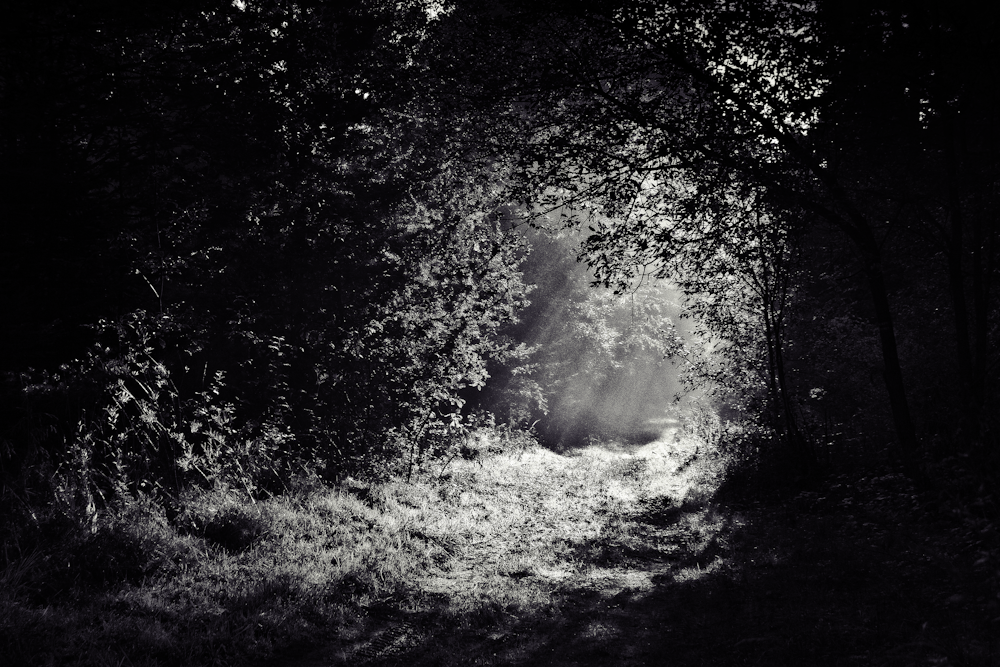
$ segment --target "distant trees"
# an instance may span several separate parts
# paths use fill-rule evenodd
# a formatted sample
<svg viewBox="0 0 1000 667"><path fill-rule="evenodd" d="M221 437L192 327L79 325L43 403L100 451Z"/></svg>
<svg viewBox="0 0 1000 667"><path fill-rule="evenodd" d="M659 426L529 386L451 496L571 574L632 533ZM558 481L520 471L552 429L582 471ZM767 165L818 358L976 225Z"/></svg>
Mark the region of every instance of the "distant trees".
<svg viewBox="0 0 1000 667"><path fill-rule="evenodd" d="M850 194L878 224L883 246L893 242L898 270L923 272L922 279L946 290L943 301L927 299L924 306L940 304L952 312L954 333L949 337L959 399L952 408L961 421L965 446L979 439L987 369L995 365L997 339L989 331L995 328L996 298L989 286L997 269L996 225L989 221L996 216L997 136L988 112L999 102L992 80L999 61L990 37L999 17L996 9L957 3L939 11L904 6L865 13L830 7L824 17L831 36L842 48L838 58L839 75L830 93L838 99L819 130L822 141L836 145L839 151L828 158Z"/></svg>
<svg viewBox="0 0 1000 667"><path fill-rule="evenodd" d="M646 284L624 295L593 285L592 271L577 261L581 234L559 229L559 216L544 220L548 228L524 232L529 252L521 268L530 287L529 305L522 310L517 321L506 326L503 331L519 348L517 363L493 364L491 381L475 402L501 419L522 427L532 425L547 445L560 448L581 444L589 437L631 438L649 434L643 430L648 419L661 416L681 387L676 367L667 360L684 345L673 321L679 316L680 306L658 284Z"/></svg>

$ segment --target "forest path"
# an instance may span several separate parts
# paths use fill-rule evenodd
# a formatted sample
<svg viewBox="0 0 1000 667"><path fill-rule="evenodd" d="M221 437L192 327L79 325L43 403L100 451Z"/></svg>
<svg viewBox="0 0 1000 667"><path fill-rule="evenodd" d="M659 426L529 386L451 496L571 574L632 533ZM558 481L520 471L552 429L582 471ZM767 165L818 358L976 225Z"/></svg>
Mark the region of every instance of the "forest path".
<svg viewBox="0 0 1000 667"><path fill-rule="evenodd" d="M995 573L996 553L984 555L957 544L953 527L920 514L907 481L889 473L849 486L835 479L784 504L724 506L710 500L718 471L697 443L670 430L659 440L642 446L593 448L565 457L542 451L523 457L515 481L519 501L531 495L539 511L523 518L521 530L509 526L505 544L490 539L483 549L454 542L455 559L415 583L426 603L405 608L384 605L371 609L365 632L350 639L341 638L282 664L297 667L358 665L1000 665L1000 615L996 576L984 575L984 560ZM511 567L503 554L530 538L529 532L564 531L566 546L552 558ZM583 522L601 521L589 533L566 528L575 501ZM597 495L579 496L580 479L600 490ZM569 498L571 509L550 507L553 498Z"/></svg>

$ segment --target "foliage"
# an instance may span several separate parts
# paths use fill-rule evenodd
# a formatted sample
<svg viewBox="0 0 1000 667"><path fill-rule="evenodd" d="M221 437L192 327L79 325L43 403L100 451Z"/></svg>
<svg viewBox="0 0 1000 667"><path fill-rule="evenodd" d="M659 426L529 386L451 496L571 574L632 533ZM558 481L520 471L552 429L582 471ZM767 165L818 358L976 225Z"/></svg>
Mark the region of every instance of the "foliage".
<svg viewBox="0 0 1000 667"><path fill-rule="evenodd" d="M192 566L192 554L222 550L235 562L282 538L271 527L310 522L270 497L329 480L403 478L416 486L459 479L491 454L528 452L536 437L556 447L611 435L634 447L662 434L641 428L676 390L671 354L687 377L715 388L724 401L678 413L681 432L700 438L757 488L823 464L831 468L884 463L893 437L907 474L920 481L924 465L984 526L998 475L997 373L998 177L995 85L967 64L996 70L995 9L944 8L938 13L893 5L678 2L534 3L241 0L218 6L193 1L163 5L14 3L0 29L0 206L9 222L0 233L0 546L3 550L4 618L31 637L52 629L37 607L17 626L22 593L53 601L80 585L132 584ZM416 549L420 537L399 526L322 573L360 597L403 595L410 569L401 561L378 570L378 553ZM283 627L279 598L298 599L302 582L288 572L235 591L225 604L247 636ZM384 519L360 503L332 514L370 529ZM552 243L524 226L563 214ZM317 617L337 594L308 590ZM642 478L642 463L605 476ZM666 276L684 299L648 282ZM570 229L589 226L582 247ZM439 529L428 543L451 544ZM678 319L683 300L694 324ZM215 615L211 632L229 632Z"/></svg>
<svg viewBox="0 0 1000 667"><path fill-rule="evenodd" d="M962 394L953 411L968 447L979 438L986 375L996 351L991 336L996 296L990 285L997 268L995 230L985 223L995 206L996 138L986 127L984 77L973 76L961 62L996 62L981 26L995 22L995 10L928 13L891 6L877 8L769 3L658 3L508 3L508 11L461 16L485 36L496 34L496 88L515 100L531 135L520 155L531 193L550 208L573 205L579 223L596 226L586 255L607 282L640 275L675 258L743 257L741 264L692 261L689 267L709 281L717 269L748 279L783 264L806 244L802 266L814 261L833 268L828 277L869 295L830 301L843 307L834 317L862 317L878 336L880 374L888 401L873 402L891 415L899 456L911 476L918 479L918 426L910 406L916 396L924 404L932 375L922 375L923 355L936 356L920 342L940 332L914 294L932 295L934 306L951 313L953 334L943 341ZM771 417L791 440L800 440L798 407L818 385L798 384L780 357L803 359L780 339L789 314L781 302L805 291L818 276L787 267L769 272L776 280L756 312L771 323L759 329L765 337ZM768 222L756 231L739 209L751 204ZM704 284L721 301L730 301L726 279ZM755 241L765 251L749 263ZM972 136L984 136L984 146L977 148Z"/></svg>
<svg viewBox="0 0 1000 667"><path fill-rule="evenodd" d="M0 68L15 95L5 95L4 118L24 118L2 149L2 163L23 189L4 183L4 206L22 221L6 248L23 249L29 259L4 265L2 280L37 273L67 288L41 290L37 311L13 298L20 290L3 290L4 310L17 322L3 351L22 348L26 355L4 359L3 483L33 506L53 501L78 523L90 526L97 508L125 495L150 494L169 506L190 486L239 489L251 495L283 490L294 475L311 468L333 479L348 473L384 474L408 454L442 456L453 433L464 432L461 392L485 384L487 362L504 363L512 351L497 332L521 307L525 291L518 272L522 244L506 206L513 173L502 156L484 155L463 139L474 119L444 109L420 88L435 82L421 51L430 18L420 3L290 3L281 1L199 9L188 5L117 12L110 4L85 14L72 8L18 7L32 36L50 30L60 48L51 53L22 38L4 44ZM48 165L59 165L66 200L57 206L34 205ZM80 252L74 262L30 265L49 237ZM69 342L58 348L34 345L46 326ZM31 100L44 102L30 123L27 111Z"/></svg>
<svg viewBox="0 0 1000 667"><path fill-rule="evenodd" d="M354 403L358 396L371 396L369 406L362 405L359 413L342 409L339 418L367 428L376 438L383 434L400 445L411 465L433 450L432 439L447 440L454 430L462 431L463 390L483 387L488 377L486 362L504 363L515 353L508 341L498 337L501 326L513 320L523 305L525 290L518 271L523 244L498 196L502 184L481 173L480 186L468 187L455 182L462 175L446 173L422 195L414 191L413 205L402 210L396 223L405 235L386 255L387 270L399 275L398 288L383 295L382 301L369 304L361 320L363 327L347 332L343 353L363 376L340 380L345 402Z"/></svg>

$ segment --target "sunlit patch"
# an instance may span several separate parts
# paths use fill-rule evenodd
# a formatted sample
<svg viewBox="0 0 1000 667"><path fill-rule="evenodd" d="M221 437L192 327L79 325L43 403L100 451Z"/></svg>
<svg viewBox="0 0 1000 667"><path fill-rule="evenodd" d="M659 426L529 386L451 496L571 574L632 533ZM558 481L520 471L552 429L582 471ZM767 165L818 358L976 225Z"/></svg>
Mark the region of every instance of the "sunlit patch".
<svg viewBox="0 0 1000 667"><path fill-rule="evenodd" d="M568 567L564 565L560 566L539 566L534 569L536 576L546 579L556 581L563 581L573 576L574 572Z"/></svg>
<svg viewBox="0 0 1000 667"><path fill-rule="evenodd" d="M550 450L543 448L536 448L530 451L508 457L510 465L534 465L547 466L556 465L560 463L564 457Z"/></svg>
<svg viewBox="0 0 1000 667"><path fill-rule="evenodd" d="M679 425L680 421L676 416L661 416L661 417L648 418L647 423L651 425L658 425L667 428Z"/></svg>
<svg viewBox="0 0 1000 667"><path fill-rule="evenodd" d="M691 581L726 570L733 521L710 503L716 482L713 456L707 455L705 442L666 421L661 437L643 444L623 446L599 441L560 453L539 447L469 461L457 460L450 465L447 478L434 483L387 487L377 506L406 520L372 520L379 530L416 539L416 544L401 542L397 548L414 550L428 567L410 583L457 621L503 627L510 614L540 614L546 618L567 603L572 608L616 609L634 605L677 581ZM613 641L614 625L599 624L578 629L586 641Z"/></svg>
<svg viewBox="0 0 1000 667"><path fill-rule="evenodd" d="M585 638L603 640L611 639L620 634L620 630L613 625L602 621L594 620L587 624L580 635Z"/></svg>
<svg viewBox="0 0 1000 667"><path fill-rule="evenodd" d="M423 7L428 20L436 20L441 16L450 13L450 8L446 7L445 4L436 0L425 0Z"/></svg>
<svg viewBox="0 0 1000 667"><path fill-rule="evenodd" d="M675 582L683 582L696 581L721 570L726 563L721 557L717 557L704 566L697 564L694 566L684 568L674 575Z"/></svg>
<svg viewBox="0 0 1000 667"><path fill-rule="evenodd" d="M626 590L633 593L645 593L655 588L654 579L662 572L658 569L617 568L593 568L586 575L587 584L600 592L606 597L613 597Z"/></svg>
<svg viewBox="0 0 1000 667"><path fill-rule="evenodd" d="M624 502L633 502L637 500L638 496L637 492L631 485L627 485L617 480L613 480L608 483L605 491L609 497Z"/></svg>
<svg viewBox="0 0 1000 667"><path fill-rule="evenodd" d="M593 444L579 448L573 453L576 456L593 459L599 461L607 461L616 460L621 458L621 453L616 451L605 443Z"/></svg>

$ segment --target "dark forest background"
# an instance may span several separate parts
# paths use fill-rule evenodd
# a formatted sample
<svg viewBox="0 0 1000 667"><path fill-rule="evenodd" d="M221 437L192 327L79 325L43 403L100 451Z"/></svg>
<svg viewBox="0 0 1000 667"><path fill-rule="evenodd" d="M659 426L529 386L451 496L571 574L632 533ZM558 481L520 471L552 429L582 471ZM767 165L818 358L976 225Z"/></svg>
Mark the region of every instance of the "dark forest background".
<svg viewBox="0 0 1000 667"><path fill-rule="evenodd" d="M253 495L281 493L296 477L410 476L469 447L469 434L486 427L510 440L529 430L556 449L590 437L647 438L646 422L665 413L682 381L702 392L698 406L687 408L716 446L738 453L734 479L756 475L772 485L811 479L832 469L892 464L929 490L945 483L968 502L996 512L998 473L998 249L997 10L969 3L729 3L725 2L535 3L238 1L221 3L11 2L0 30L0 481L4 544L22 544L49 516L85 528L112 503L143 496L171 510L188 488L228 486ZM641 396L655 400L631 412L616 408Z"/></svg>

